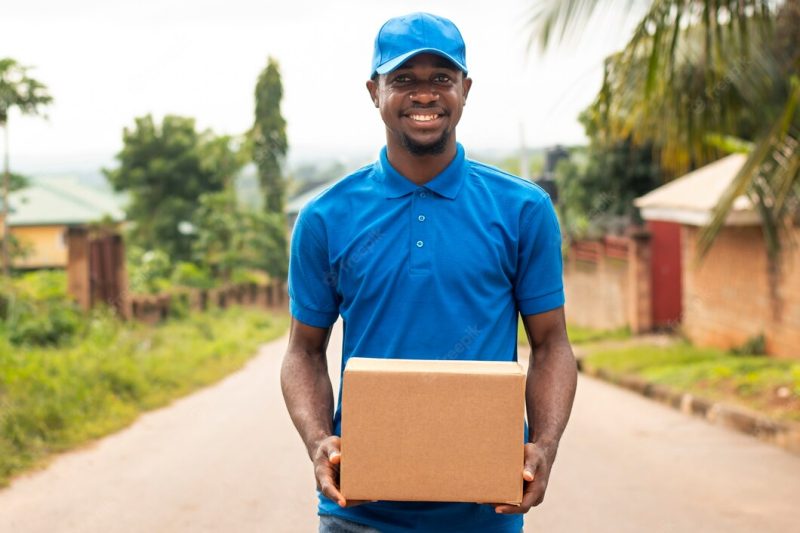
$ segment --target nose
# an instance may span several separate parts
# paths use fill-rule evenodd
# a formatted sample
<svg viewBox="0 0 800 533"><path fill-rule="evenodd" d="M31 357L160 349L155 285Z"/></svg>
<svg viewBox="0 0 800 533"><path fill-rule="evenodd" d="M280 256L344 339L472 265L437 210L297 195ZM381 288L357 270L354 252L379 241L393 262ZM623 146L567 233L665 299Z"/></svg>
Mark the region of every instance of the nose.
<svg viewBox="0 0 800 533"><path fill-rule="evenodd" d="M422 104L429 104L438 101L439 95L431 83L419 83L410 94L412 101Z"/></svg>

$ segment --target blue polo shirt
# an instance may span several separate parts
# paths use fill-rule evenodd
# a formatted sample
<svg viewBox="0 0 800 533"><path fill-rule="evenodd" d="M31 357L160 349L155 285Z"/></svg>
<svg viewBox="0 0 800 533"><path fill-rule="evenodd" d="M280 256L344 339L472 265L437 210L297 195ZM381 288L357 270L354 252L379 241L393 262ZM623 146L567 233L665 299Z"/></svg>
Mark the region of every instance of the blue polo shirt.
<svg viewBox="0 0 800 533"><path fill-rule="evenodd" d="M420 187L397 172L390 164L384 148L378 161L349 175L312 200L299 214L292 237L289 273L290 310L295 319L311 326L329 328L341 315L344 325L341 373L350 357L517 361L517 316L549 311L564 305L560 230L550 198L540 187L500 170L465 158L464 148L459 143L454 160L439 175ZM522 515L497 515L489 505L459 503L377 502L345 510L319 493L319 513L335 515L391 533L407 531L518 532L522 529ZM341 435L340 391L333 422L335 434Z"/></svg>

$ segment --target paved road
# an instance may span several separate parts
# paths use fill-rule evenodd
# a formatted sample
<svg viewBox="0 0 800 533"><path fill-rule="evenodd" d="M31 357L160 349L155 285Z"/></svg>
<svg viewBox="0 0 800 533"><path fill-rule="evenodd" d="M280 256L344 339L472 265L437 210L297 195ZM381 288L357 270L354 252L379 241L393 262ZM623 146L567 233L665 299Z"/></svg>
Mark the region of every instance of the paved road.
<svg viewBox="0 0 800 533"><path fill-rule="evenodd" d="M312 470L284 408L278 384L278 371L286 338L265 346L246 368L214 386L140 418L133 426L76 452L61 455L47 469L18 479L9 488L0 492L0 532L25 533L79 532L84 533L313 532L316 526ZM526 532L583 532L794 532L800 522L800 458L752 439L690 418L629 393L582 376L572 421L564 438L546 501L526 517ZM340 346L341 331L335 333L331 346ZM338 368L338 355L331 362L331 369Z"/></svg>

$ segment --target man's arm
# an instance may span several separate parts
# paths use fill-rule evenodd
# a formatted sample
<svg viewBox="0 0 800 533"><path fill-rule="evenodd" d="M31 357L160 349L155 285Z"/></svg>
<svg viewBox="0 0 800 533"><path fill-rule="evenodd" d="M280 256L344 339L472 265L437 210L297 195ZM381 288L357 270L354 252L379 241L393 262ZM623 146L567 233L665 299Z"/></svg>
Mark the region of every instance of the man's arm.
<svg viewBox="0 0 800 533"><path fill-rule="evenodd" d="M526 403L529 426L529 443L525 445L525 463L523 471L524 487L522 504L518 507L506 505L496 506L496 511L502 513L523 513L542 502L561 437L568 421L572 407L577 383L577 365L567 335L563 307L547 312L523 317L531 351L526 386Z"/></svg>
<svg viewBox="0 0 800 533"><path fill-rule="evenodd" d="M289 344L281 366L281 386L285 402L291 418L306 447L308 454L314 465L315 475L318 489L326 496L344 507L345 501L338 489L338 465L340 461L340 438L333 435L332 425L334 404L332 385L328 373L326 350L332 328L319 328L306 325L293 318L290 330Z"/></svg>

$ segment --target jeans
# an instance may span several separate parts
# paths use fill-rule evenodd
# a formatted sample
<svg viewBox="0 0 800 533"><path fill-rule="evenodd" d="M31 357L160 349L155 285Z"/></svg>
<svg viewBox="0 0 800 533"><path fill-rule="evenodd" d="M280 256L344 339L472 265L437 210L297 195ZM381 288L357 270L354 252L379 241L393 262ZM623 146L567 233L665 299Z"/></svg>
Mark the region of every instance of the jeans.
<svg viewBox="0 0 800 533"><path fill-rule="evenodd" d="M321 515L320 517L319 533L381 533L377 529L337 517L328 515Z"/></svg>

